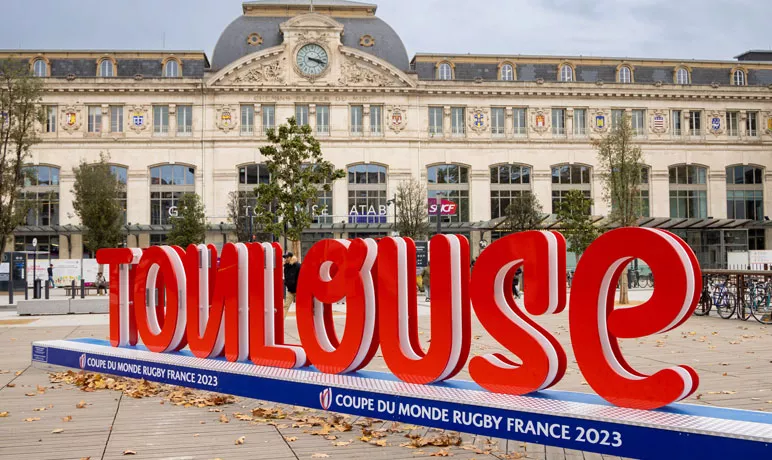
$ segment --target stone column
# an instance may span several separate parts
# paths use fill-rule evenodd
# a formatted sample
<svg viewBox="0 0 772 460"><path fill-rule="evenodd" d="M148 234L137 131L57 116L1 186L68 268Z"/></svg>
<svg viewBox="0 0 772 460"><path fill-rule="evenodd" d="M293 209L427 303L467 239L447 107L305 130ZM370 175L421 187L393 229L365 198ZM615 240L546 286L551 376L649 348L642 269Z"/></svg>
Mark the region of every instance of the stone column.
<svg viewBox="0 0 772 460"><path fill-rule="evenodd" d="M726 186L726 169L715 170L711 169L708 174L708 217L719 218L726 218L727 210L726 199L727 201Z"/></svg>
<svg viewBox="0 0 772 460"><path fill-rule="evenodd" d="M254 116L253 125L254 134L258 136L263 135L262 112L262 104L254 104Z"/></svg>
<svg viewBox="0 0 772 460"><path fill-rule="evenodd" d="M371 136L370 127L370 104L363 104L363 111L362 128L363 136Z"/></svg>
<svg viewBox="0 0 772 460"><path fill-rule="evenodd" d="M512 107L505 107L505 137L509 139L514 136L514 124L513 120L514 108Z"/></svg>
<svg viewBox="0 0 772 460"><path fill-rule="evenodd" d="M670 217L670 211L669 176L668 170L662 171L650 171L650 188L649 192L650 206L650 217Z"/></svg>
<svg viewBox="0 0 772 460"><path fill-rule="evenodd" d="M316 128L317 124L316 113L316 104L309 104L308 107L309 107L308 112L308 119L309 125L313 134L316 135Z"/></svg>
<svg viewBox="0 0 772 460"><path fill-rule="evenodd" d="M64 169L60 170L59 187L59 225L77 225L79 222L74 210L73 201L73 189L75 182L75 176L71 169L67 170Z"/></svg>
<svg viewBox="0 0 772 460"><path fill-rule="evenodd" d="M110 132L110 113L108 104L102 104L101 107L101 115L102 113L101 122L102 120L101 133L104 134Z"/></svg>
<svg viewBox="0 0 772 460"><path fill-rule="evenodd" d="M532 172L532 193L534 193L539 202L542 206L544 213L552 213L552 177L550 169L542 170L534 170Z"/></svg>
<svg viewBox="0 0 772 460"><path fill-rule="evenodd" d="M177 132L177 123L176 104L169 104L169 136L176 136Z"/></svg>
<svg viewBox="0 0 772 460"><path fill-rule="evenodd" d="M738 126L739 136L741 139L745 139L748 135L747 128L747 121L748 115L746 110L741 110L739 114Z"/></svg>
<svg viewBox="0 0 772 460"><path fill-rule="evenodd" d="M451 106L443 106L443 129L444 137L447 139L452 136L451 131Z"/></svg>
<svg viewBox="0 0 772 460"><path fill-rule="evenodd" d="M469 192L470 214L470 222L486 221L490 220L491 215L490 202L490 172L487 170L472 170L470 173L470 187Z"/></svg>
<svg viewBox="0 0 772 460"><path fill-rule="evenodd" d="M573 138L574 112L574 108L567 108L566 111L565 130L567 138Z"/></svg>

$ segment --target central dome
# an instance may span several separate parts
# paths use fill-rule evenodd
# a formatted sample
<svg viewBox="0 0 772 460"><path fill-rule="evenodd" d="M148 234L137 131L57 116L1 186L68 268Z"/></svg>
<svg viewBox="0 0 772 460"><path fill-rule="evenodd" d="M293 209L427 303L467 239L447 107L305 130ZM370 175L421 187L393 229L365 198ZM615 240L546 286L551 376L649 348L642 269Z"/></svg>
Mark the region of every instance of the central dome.
<svg viewBox="0 0 772 460"><path fill-rule="evenodd" d="M244 56L280 45L284 41L279 26L291 17L311 12L311 0L258 0L243 3L244 14L232 22L221 35L214 50L212 61L211 70L218 71ZM341 40L344 46L354 48L384 60L404 72L409 70L409 61L406 49L401 39L389 25L375 15L376 5L345 0L314 0L313 5L313 13L329 15L344 26L344 32Z"/></svg>

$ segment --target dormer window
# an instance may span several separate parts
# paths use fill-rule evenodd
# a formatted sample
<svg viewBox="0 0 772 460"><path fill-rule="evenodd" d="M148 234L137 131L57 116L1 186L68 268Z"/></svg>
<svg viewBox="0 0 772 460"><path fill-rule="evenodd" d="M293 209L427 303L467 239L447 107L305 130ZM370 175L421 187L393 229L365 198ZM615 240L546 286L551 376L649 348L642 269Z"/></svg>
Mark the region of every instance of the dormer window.
<svg viewBox="0 0 772 460"><path fill-rule="evenodd" d="M438 65L438 80L453 80L453 71L452 67L449 63L445 62Z"/></svg>
<svg viewBox="0 0 772 460"><path fill-rule="evenodd" d="M177 78L181 76L180 64L178 60L174 58L169 58L164 62L163 69L163 76L166 78Z"/></svg>
<svg viewBox="0 0 772 460"><path fill-rule="evenodd" d="M500 79L503 81L514 81L514 67L510 64L506 63L508 64L504 64L501 66L500 75Z"/></svg>
<svg viewBox="0 0 772 460"><path fill-rule="evenodd" d="M747 82L746 79L746 72L742 69L735 69L733 73L732 82L733 86L745 86Z"/></svg>
<svg viewBox="0 0 772 460"><path fill-rule="evenodd" d="M37 58L33 63L33 75L36 77L48 77L48 64L46 60L41 58Z"/></svg>
<svg viewBox="0 0 772 460"><path fill-rule="evenodd" d="M574 70L572 66L568 64L564 64L560 66L559 76L560 82L574 82Z"/></svg>
<svg viewBox="0 0 772 460"><path fill-rule="evenodd" d="M626 83L624 84L632 83L632 71L630 67L625 65L620 67L618 71L618 75L617 79L619 83Z"/></svg>
<svg viewBox="0 0 772 460"><path fill-rule="evenodd" d="M115 64L113 60L109 58L104 58L98 62L98 76L101 77L106 78L115 76Z"/></svg>
<svg viewBox="0 0 772 460"><path fill-rule="evenodd" d="M676 70L675 80L676 84L682 85L686 85L690 84L690 75L688 69L684 68L685 67L681 67Z"/></svg>

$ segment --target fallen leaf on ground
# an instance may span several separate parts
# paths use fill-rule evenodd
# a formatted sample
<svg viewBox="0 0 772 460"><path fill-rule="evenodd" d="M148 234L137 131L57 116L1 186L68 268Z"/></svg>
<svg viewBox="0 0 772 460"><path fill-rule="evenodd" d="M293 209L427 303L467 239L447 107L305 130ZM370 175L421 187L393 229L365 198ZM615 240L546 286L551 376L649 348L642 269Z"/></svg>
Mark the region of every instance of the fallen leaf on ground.
<svg viewBox="0 0 772 460"><path fill-rule="evenodd" d="M39 421L40 419L40 417L29 417L31 418L26 418L22 420L25 422L30 422Z"/></svg>
<svg viewBox="0 0 772 460"><path fill-rule="evenodd" d="M127 455L136 455L136 452L132 450L125 450L122 455L126 456Z"/></svg>
<svg viewBox="0 0 772 460"><path fill-rule="evenodd" d="M29 396L30 397L35 396L38 394L34 392L31 393L25 393L25 396Z"/></svg>
<svg viewBox="0 0 772 460"><path fill-rule="evenodd" d="M40 385L37 385L37 392L41 394L45 393L46 389L46 388Z"/></svg>
<svg viewBox="0 0 772 460"><path fill-rule="evenodd" d="M297 440L297 437L290 437L286 436L284 437L285 441L289 442L293 442Z"/></svg>
<svg viewBox="0 0 772 460"><path fill-rule="evenodd" d="M81 409L85 408L87 404L85 401L82 400L76 404L76 408Z"/></svg>
<svg viewBox="0 0 772 460"><path fill-rule="evenodd" d="M64 432L64 429L58 428L59 429L54 429L52 432L52 434L58 434Z"/></svg>
<svg viewBox="0 0 772 460"><path fill-rule="evenodd" d="M320 453L315 453L311 455L311 458L329 458L329 456L328 454Z"/></svg>
<svg viewBox="0 0 772 460"><path fill-rule="evenodd" d="M14 383L8 383L7 386L9 388L13 388L17 385Z"/></svg>
<svg viewBox="0 0 772 460"><path fill-rule="evenodd" d="M69 415L61 418L63 422L68 422L72 421L73 416Z"/></svg>
<svg viewBox="0 0 772 460"><path fill-rule="evenodd" d="M337 442L333 443L333 446L338 447L344 447L349 445L353 442L351 441L339 441L341 442Z"/></svg>
<svg viewBox="0 0 772 460"><path fill-rule="evenodd" d="M219 421L222 423L229 423L229 419L228 418L225 414L221 414L219 418Z"/></svg>
<svg viewBox="0 0 772 460"><path fill-rule="evenodd" d="M79 460L91 460L91 457L81 457L81 459Z"/></svg>
<svg viewBox="0 0 772 460"><path fill-rule="evenodd" d="M38 408L34 408L33 411L45 411L46 409L45 407L42 407Z"/></svg>
<svg viewBox="0 0 772 460"><path fill-rule="evenodd" d="M1 412L0 413L0 418L4 417L8 417L9 416L9 412L5 411Z"/></svg>
<svg viewBox="0 0 772 460"><path fill-rule="evenodd" d="M235 441L235 445L240 445L244 444L245 440L245 436L241 436Z"/></svg>
<svg viewBox="0 0 772 460"><path fill-rule="evenodd" d="M445 457L452 456L452 453L447 449L443 449L441 450L430 454L430 457Z"/></svg>
<svg viewBox="0 0 772 460"><path fill-rule="evenodd" d="M382 440L372 441L371 440L370 444L375 445L380 447L384 447L387 445L387 441L384 439L380 439Z"/></svg>

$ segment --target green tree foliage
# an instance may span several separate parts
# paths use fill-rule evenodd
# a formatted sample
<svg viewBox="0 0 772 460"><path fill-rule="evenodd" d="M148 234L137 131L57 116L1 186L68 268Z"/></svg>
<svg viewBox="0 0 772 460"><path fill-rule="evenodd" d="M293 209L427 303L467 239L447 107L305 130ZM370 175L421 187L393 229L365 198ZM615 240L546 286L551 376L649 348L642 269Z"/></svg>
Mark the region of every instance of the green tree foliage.
<svg viewBox="0 0 772 460"><path fill-rule="evenodd" d="M506 215L504 226L508 231L515 232L520 232L539 229L539 225L542 220L542 207L534 193L527 192L520 197L513 199L509 206L505 209Z"/></svg>
<svg viewBox="0 0 772 460"><path fill-rule="evenodd" d="M255 189L251 191L233 192L230 193L227 208L229 222L236 226L235 233L239 242L262 241L270 241L271 235L264 232L259 221L254 217L258 214L255 210L257 199L257 193ZM246 209L249 205L249 210Z"/></svg>
<svg viewBox="0 0 772 460"><path fill-rule="evenodd" d="M176 245L185 248L191 244L199 244L204 243L207 229L206 222L205 210L200 198L196 193L187 193L182 196L177 206L177 216L172 219L172 228L168 235L167 243L170 245Z"/></svg>
<svg viewBox="0 0 772 460"><path fill-rule="evenodd" d="M570 190L565 196L558 207L557 216L561 224L561 230L565 236L570 250L576 254L578 259L586 249L600 234L599 230L593 225L591 213L592 200L586 197L582 191L576 190Z"/></svg>
<svg viewBox="0 0 772 460"><path fill-rule="evenodd" d="M402 237L411 238L415 240L421 240L427 238L429 233L428 212L428 202L426 188L419 182L414 179L401 182L397 187L396 194L396 229Z"/></svg>
<svg viewBox="0 0 772 460"><path fill-rule="evenodd" d="M24 166L27 160L31 146L39 142L35 126L45 122L44 113L40 104L43 87L41 79L31 77L27 62L7 61L0 62L0 257L3 252L9 237L17 226L23 223L27 210L24 204L16 201L26 177Z"/></svg>
<svg viewBox="0 0 772 460"><path fill-rule="evenodd" d="M598 161L601 181L603 186L604 198L611 207L610 217L624 227L633 226L642 214L642 203L640 195L640 187L643 169L642 152L640 148L632 142L634 134L630 121L630 117L625 115L620 123L606 136L596 144L598 152Z"/></svg>
<svg viewBox="0 0 772 460"><path fill-rule="evenodd" d="M311 128L307 125L300 126L293 117L276 129L270 129L267 133L269 144L260 149L270 174L270 183L260 184L257 189L257 214L255 220L264 231L279 237L286 231L286 235L295 245L295 253L299 254L299 244L303 231L309 228L314 218L312 206L317 202L319 190L330 191L332 183L336 180L345 177L345 172L324 159L319 142L311 134Z"/></svg>
<svg viewBox="0 0 772 460"><path fill-rule="evenodd" d="M73 205L75 212L85 227L84 236L84 243L89 250L95 253L98 249L118 247L123 239L122 225L124 220L123 209L119 200L125 192L125 186L111 171L108 155L101 154L99 162L89 163L82 161L78 167L73 168L75 179L73 190L74 198Z"/></svg>

